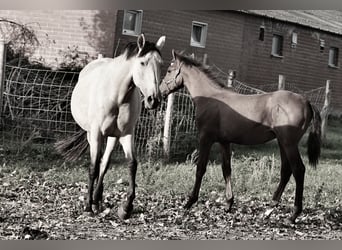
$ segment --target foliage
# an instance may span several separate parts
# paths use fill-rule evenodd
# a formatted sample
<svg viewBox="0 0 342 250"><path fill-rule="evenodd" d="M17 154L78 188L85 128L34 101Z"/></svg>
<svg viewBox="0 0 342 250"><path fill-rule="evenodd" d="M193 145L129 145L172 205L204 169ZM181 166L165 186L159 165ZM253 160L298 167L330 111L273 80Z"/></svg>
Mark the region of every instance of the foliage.
<svg viewBox="0 0 342 250"><path fill-rule="evenodd" d="M19 66L28 62L27 58L29 58L40 44L35 32L33 28L28 24L24 24L11 20L3 18L0 18L0 34L2 38L8 43L7 60L9 62L13 65L14 64Z"/></svg>
<svg viewBox="0 0 342 250"><path fill-rule="evenodd" d="M78 46L68 46L66 50L60 50L59 53L62 56L63 60L59 65L60 65L61 69L65 70L78 71L79 71L87 64L92 60L95 59L90 56L87 52L79 50Z"/></svg>

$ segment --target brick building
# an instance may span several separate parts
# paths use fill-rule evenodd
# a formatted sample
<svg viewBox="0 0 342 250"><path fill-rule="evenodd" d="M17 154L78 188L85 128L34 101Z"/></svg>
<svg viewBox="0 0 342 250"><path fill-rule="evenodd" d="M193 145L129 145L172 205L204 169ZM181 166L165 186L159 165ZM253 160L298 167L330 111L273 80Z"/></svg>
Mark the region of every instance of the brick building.
<svg viewBox="0 0 342 250"><path fill-rule="evenodd" d="M93 58L99 53L109 57L119 52L128 41L135 41L138 33L143 32L149 40L154 41L161 35L167 35L166 43L162 53L165 63L163 69L165 70L171 57L171 49L193 53L198 57L203 57L206 53L209 64L214 64L222 70L235 69L237 73L237 79L252 85L277 83L279 74L286 75L286 81L296 84L299 89L308 90L325 85L326 80L331 80L332 88L332 103L334 110L342 111L342 100L339 96L342 92L341 50L342 46L342 12L336 11L265 11L259 10L251 11L183 11L179 10L165 11L122 11L71 10L39 11L4 11L0 10L0 17L17 20L23 23L28 23L36 28L41 44L33 54L32 58L43 57L47 64L57 64L62 61L61 52L69 47L78 46L78 51L86 52Z"/></svg>

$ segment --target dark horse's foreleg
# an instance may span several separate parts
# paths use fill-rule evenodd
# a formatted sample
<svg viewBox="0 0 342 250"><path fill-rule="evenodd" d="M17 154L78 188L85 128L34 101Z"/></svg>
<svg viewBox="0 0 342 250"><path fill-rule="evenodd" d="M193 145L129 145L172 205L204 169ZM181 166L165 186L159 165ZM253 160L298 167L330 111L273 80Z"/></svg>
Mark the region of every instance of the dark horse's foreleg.
<svg viewBox="0 0 342 250"><path fill-rule="evenodd" d="M105 151L102 157L101 163L100 165L97 183L94 193L94 198L95 210L97 210L93 212L100 212L100 209L99 204L102 200L103 196L103 180L108 168L110 161L110 157L116 143L117 138L113 137L108 137L107 139L107 143Z"/></svg>
<svg viewBox="0 0 342 250"><path fill-rule="evenodd" d="M290 164L288 160L285 152L283 147L279 141L278 144L280 149L281 163L281 174L279 184L274 194L272 199L274 204L272 205L276 205L279 203L284 190L291 176L292 172Z"/></svg>
<svg viewBox="0 0 342 250"><path fill-rule="evenodd" d="M137 163L133 147L133 135L130 134L120 138L120 142L124 150L125 154L125 156L128 162L129 178L129 184L127 192L127 197L126 199L119 208L118 211L118 215L120 219L124 220L129 218L133 209L133 201L135 197L135 181L137 169Z"/></svg>
<svg viewBox="0 0 342 250"><path fill-rule="evenodd" d="M91 162L89 168L88 189L87 199L86 201L85 212L93 213L92 209L93 199L94 182L98 177L100 160L101 158L101 152L102 136L99 131L95 131L89 132L88 133L88 140L90 147L90 160Z"/></svg>
<svg viewBox="0 0 342 250"><path fill-rule="evenodd" d="M225 189L226 195L226 199L227 203L228 211L230 211L234 201L234 197L232 192L231 181L231 147L229 143L225 144L221 144L222 162L222 171L226 186L226 191Z"/></svg>
<svg viewBox="0 0 342 250"><path fill-rule="evenodd" d="M208 162L210 149L212 145L212 142L210 142L204 139L200 139L199 152L199 156L197 164L196 175L196 177L194 187L185 206L183 206L187 209L189 209L198 199L200 188L203 176L205 174L207 165Z"/></svg>

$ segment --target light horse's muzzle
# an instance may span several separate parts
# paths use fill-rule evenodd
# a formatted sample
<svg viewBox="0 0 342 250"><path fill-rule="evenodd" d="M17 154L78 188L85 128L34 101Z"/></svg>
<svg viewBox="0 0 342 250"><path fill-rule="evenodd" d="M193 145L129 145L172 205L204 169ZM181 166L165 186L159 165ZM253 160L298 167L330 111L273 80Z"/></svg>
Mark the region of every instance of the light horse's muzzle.
<svg viewBox="0 0 342 250"><path fill-rule="evenodd" d="M158 107L160 103L160 94L159 91L157 95L151 95L144 98L144 104L146 109L154 109Z"/></svg>

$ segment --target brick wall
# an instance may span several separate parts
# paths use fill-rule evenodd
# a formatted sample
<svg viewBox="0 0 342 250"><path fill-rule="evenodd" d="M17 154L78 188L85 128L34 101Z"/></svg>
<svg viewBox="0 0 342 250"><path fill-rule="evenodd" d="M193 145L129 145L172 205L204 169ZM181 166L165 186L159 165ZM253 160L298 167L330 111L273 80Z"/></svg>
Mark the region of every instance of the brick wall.
<svg viewBox="0 0 342 250"><path fill-rule="evenodd" d="M41 45L30 55L30 60L39 60L48 66L57 67L64 61L63 56L66 51L75 50L77 46L77 51L84 53L88 53L90 57L97 57L98 53L102 53L106 56L113 56L114 33L116 22L116 11L82 10L39 10L35 11L25 10L12 10L8 11L4 10L0 10L0 18L8 19L26 25L35 30L36 35Z"/></svg>
<svg viewBox="0 0 342 250"><path fill-rule="evenodd" d="M208 56L208 63L216 65L223 70L233 69L237 70L237 79L250 84L277 84L279 74L285 75L287 82L293 83L303 90L308 90L323 86L329 78L332 82L332 103L335 109L342 111L342 100L339 96L342 91L342 68L328 68L328 62L329 46L335 46L340 48L340 55L339 62L342 63L342 40L340 36L298 25L232 11L175 11L143 11L142 31L148 40L155 41L161 35L167 35L165 48L161 51L165 62L162 74L164 74L171 58L171 49L183 50L190 54L194 52L197 57L202 57L205 52ZM190 46L190 38L192 21L208 23L208 34L205 48L198 48ZM119 52L128 41L136 41L136 37L122 34L123 11L119 11L118 16L116 34L116 46ZM283 54L282 58L271 57L272 37L274 33L284 35ZM291 47L291 41L292 31L296 31L298 35L298 43L295 49ZM264 41L259 41L259 31L260 25L265 25L265 34ZM325 50L321 54L319 44L319 39L325 39Z"/></svg>
<svg viewBox="0 0 342 250"><path fill-rule="evenodd" d="M338 47L340 50L339 62L341 66L342 60L341 54L342 48L342 40L340 36L298 25L266 19L254 16L246 16L243 44L243 48L239 70L239 77L244 81L254 84L264 84L277 83L279 74L285 75L287 82L296 84L297 87L303 90L308 90L326 85L326 80L331 80L332 96L332 103L335 109L342 111L342 99L339 97L342 92L342 72L341 68L333 68L328 66L329 46ZM283 58L271 57L272 37L274 33L283 35L284 39L283 44ZM260 25L265 25L265 36L264 41L259 41L259 29ZM291 40L293 31L298 34L298 42L295 48L291 47ZM321 53L320 49L320 39L325 39L325 48Z"/></svg>

